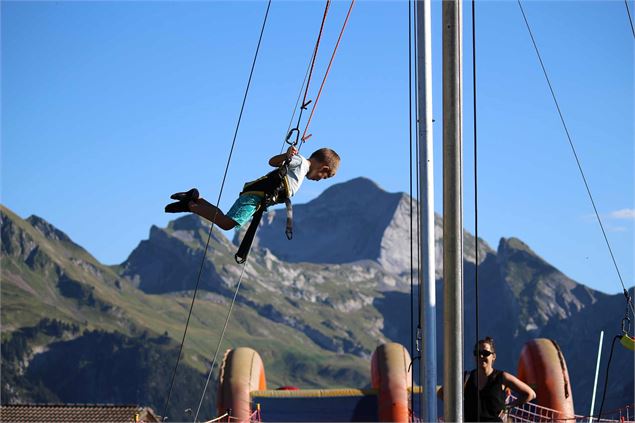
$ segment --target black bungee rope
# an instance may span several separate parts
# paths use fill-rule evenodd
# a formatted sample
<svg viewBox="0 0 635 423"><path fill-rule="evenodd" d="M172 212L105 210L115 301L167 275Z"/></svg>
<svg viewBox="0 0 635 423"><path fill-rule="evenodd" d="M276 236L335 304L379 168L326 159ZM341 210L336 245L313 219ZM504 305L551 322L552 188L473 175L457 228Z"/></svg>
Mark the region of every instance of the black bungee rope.
<svg viewBox="0 0 635 423"><path fill-rule="evenodd" d="M179 349L176 363L172 373L171 379L162 415L161 417L164 422L167 418L167 411L169 404L176 374L179 365L186 336L200 282L202 272L205 262L214 227L215 215L208 234L208 237L202 258L198 273L194 291L181 343ZM246 102L259 51L271 5L271 0L269 0L267 6L260 33L250 72L241 107L224 173L216 207L221 203L220 202L236 142L238 132Z"/></svg>

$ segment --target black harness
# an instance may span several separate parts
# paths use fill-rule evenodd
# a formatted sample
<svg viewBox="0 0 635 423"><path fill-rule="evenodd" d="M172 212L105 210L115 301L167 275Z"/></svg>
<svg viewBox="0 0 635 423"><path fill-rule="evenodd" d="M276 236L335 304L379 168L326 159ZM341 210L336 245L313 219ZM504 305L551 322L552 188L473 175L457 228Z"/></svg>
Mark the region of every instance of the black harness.
<svg viewBox="0 0 635 423"><path fill-rule="evenodd" d="M281 167L256 180L245 183L242 191L240 195L252 194L261 196L262 200L257 209L253 217L249 227L239 247L238 251L235 255L236 263L243 264L246 260L255 236L256 231L260 223L263 213L272 205L285 203L287 214L287 220L285 233L288 239L292 239L292 207L290 197L290 191L287 182L288 163L286 162Z"/></svg>

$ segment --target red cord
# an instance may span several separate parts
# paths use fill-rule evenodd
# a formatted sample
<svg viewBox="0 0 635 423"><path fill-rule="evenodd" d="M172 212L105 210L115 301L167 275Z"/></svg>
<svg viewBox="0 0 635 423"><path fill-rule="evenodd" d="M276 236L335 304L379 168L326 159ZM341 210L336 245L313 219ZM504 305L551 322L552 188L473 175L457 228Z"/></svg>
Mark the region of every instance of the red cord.
<svg viewBox="0 0 635 423"><path fill-rule="evenodd" d="M348 22L352 9L355 3L355 0L351 0L351 3L340 33L332 54L326 71L324 77L313 105L312 110L306 125L301 139L303 142L310 138L310 133L307 137L307 132L316 108L323 89L325 83L327 78L341 39ZM316 54L317 52L317 44L316 46ZM308 83L307 85L307 91L308 89ZM319 37L318 42L319 44ZM306 92L305 97L306 99Z"/></svg>
<svg viewBox="0 0 635 423"><path fill-rule="evenodd" d="M324 26L329 9L331 0L327 0L323 17L321 24L320 30L318 36L314 50L311 66L303 99L302 104L303 105L305 104L310 83L319 47Z"/></svg>

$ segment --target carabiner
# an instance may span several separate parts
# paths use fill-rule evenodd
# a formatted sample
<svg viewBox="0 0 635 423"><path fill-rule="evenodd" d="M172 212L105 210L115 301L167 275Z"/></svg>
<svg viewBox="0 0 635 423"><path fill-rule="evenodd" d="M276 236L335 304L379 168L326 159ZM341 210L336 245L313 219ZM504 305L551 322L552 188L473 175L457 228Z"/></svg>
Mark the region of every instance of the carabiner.
<svg viewBox="0 0 635 423"><path fill-rule="evenodd" d="M285 140L286 143L293 146L297 146L299 142L300 133L299 128L298 129L297 127L290 130ZM292 142L290 142L291 137L293 136L294 132L296 133L295 140Z"/></svg>
<svg viewBox="0 0 635 423"><path fill-rule="evenodd" d="M626 334L628 334L630 330L631 320L628 316L625 316L623 320L622 318L622 332Z"/></svg>

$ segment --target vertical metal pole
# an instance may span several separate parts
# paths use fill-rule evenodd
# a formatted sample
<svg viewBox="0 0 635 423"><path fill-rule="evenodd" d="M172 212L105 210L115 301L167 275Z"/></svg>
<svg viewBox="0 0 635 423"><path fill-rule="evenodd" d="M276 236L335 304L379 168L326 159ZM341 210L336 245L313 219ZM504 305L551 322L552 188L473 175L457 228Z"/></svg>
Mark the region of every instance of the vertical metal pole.
<svg viewBox="0 0 635 423"><path fill-rule="evenodd" d="M436 342L436 300L435 277L434 195L433 160L432 88L431 27L431 0L418 0L417 5L417 50L418 76L417 99L419 103L418 130L417 135L421 141L419 161L420 169L419 198L422 199L420 222L422 244L420 261L422 264L423 290L419 307L423 310L422 319L419 323L423 331L422 362L420 369L420 379L423 386L422 399L423 421L437 421L436 394L437 375Z"/></svg>
<svg viewBox="0 0 635 423"><path fill-rule="evenodd" d="M437 420L437 401L436 396L437 374L436 341L436 307L434 209L433 151L432 94L431 20L431 0L417 0L417 24L417 79L418 123L417 136L420 141L419 163L420 169L419 197L422 201L420 220L421 238L420 263L422 263L422 275L423 281L419 307L422 311L419 324L423 333L422 358L420 368L420 379L422 386L421 401L423 414L422 419L429 422Z"/></svg>
<svg viewBox="0 0 635 423"><path fill-rule="evenodd" d="M589 419L589 423L591 423L593 419L594 406L595 402L597 383L598 379L602 348L604 331L601 331L600 336L597 358L595 375L593 388L591 406L589 414L590 418Z"/></svg>
<svg viewBox="0 0 635 423"><path fill-rule="evenodd" d="M463 412L462 377L463 371L463 318L462 305L463 275L462 271L463 259L462 178L462 102L461 41L462 17L460 0L447 0L442 2L443 54L443 248L444 306L444 421L463 422Z"/></svg>

